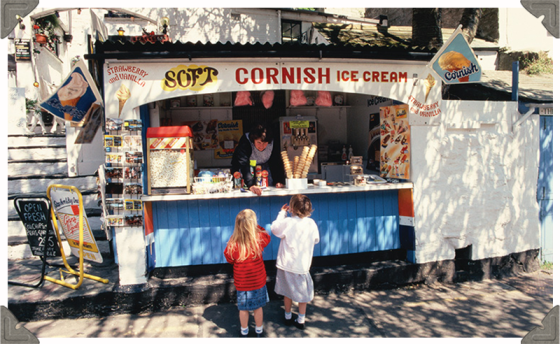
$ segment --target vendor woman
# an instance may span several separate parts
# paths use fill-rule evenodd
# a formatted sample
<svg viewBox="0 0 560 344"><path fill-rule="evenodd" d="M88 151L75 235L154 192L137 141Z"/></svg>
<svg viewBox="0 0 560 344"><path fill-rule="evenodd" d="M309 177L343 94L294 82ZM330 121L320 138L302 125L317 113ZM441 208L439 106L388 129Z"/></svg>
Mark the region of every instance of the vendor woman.
<svg viewBox="0 0 560 344"><path fill-rule="evenodd" d="M257 184L257 177L251 173L251 169L250 160L256 160L256 165L260 165L263 171L268 171L268 185L279 188L284 187L285 175L280 153L280 139L274 140L273 130L262 124L255 124L250 131L242 136L233 154L232 161L232 173L239 171L246 185L250 191L260 196L263 190Z"/></svg>

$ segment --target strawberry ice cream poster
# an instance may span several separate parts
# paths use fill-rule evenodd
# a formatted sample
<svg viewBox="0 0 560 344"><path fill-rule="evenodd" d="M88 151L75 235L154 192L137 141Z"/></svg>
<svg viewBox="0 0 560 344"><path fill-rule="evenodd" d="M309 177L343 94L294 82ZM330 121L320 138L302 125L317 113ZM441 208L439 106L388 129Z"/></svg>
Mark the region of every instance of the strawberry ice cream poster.
<svg viewBox="0 0 560 344"><path fill-rule="evenodd" d="M476 56L461 32L461 25L442 47L430 62L430 66L433 70L441 79L445 84L457 84L478 82L481 80L482 70Z"/></svg>
<svg viewBox="0 0 560 344"><path fill-rule="evenodd" d="M101 97L84 63L80 60L75 65L69 75L55 93L42 102L40 106L47 111L55 116L69 121L78 123L85 119L89 113L98 108L94 104L101 104Z"/></svg>
<svg viewBox="0 0 560 344"><path fill-rule="evenodd" d="M384 107L380 107L380 134L381 138L380 165L380 175L384 178L409 179L410 175L410 150L409 146L410 140L409 111L409 106L405 104Z"/></svg>

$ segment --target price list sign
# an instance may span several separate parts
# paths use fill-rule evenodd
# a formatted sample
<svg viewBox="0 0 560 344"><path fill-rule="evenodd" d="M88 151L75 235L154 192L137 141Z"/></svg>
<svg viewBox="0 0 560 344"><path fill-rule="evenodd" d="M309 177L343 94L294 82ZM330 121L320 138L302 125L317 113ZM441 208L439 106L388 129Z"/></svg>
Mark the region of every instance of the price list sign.
<svg viewBox="0 0 560 344"><path fill-rule="evenodd" d="M16 60L19 61L31 61L31 57L30 42L28 41L18 41L20 42L15 42L16 56Z"/></svg>
<svg viewBox="0 0 560 344"><path fill-rule="evenodd" d="M56 236L53 229L47 200L26 200L16 199L15 202L17 212L26 230L29 245L33 255L37 256L56 257L61 255Z"/></svg>

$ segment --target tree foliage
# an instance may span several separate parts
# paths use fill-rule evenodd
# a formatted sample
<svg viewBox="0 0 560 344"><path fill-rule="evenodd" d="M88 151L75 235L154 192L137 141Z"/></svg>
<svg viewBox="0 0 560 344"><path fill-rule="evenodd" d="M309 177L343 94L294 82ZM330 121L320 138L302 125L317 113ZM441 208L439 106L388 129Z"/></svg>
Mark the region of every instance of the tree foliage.
<svg viewBox="0 0 560 344"><path fill-rule="evenodd" d="M443 44L443 40L441 28L441 9L437 8L414 8L412 18L412 46L425 47L432 49L439 49Z"/></svg>

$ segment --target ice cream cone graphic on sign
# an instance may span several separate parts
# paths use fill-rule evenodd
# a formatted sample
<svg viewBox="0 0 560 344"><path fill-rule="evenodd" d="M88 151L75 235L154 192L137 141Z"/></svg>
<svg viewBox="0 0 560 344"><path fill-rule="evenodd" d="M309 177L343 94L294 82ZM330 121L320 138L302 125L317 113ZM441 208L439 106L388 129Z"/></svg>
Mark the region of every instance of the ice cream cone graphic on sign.
<svg viewBox="0 0 560 344"><path fill-rule="evenodd" d="M123 84L122 83L119 89L116 93L116 95L119 101L119 108L118 117L120 117L122 112L122 110L127 100L130 98L131 94L129 89Z"/></svg>
<svg viewBox="0 0 560 344"><path fill-rule="evenodd" d="M430 73L427 78L424 80L425 90L426 88L425 97L425 103L427 99L430 91L434 87L436 82L434 78Z"/></svg>
<svg viewBox="0 0 560 344"><path fill-rule="evenodd" d="M81 98L86 92L88 88L88 84L80 73L75 72L71 74L71 78L70 82L58 90L57 94L60 102L63 107L69 106L75 108L77 104ZM73 116L71 112L64 112L64 116L65 120L72 120ZM68 111L65 108L64 111Z"/></svg>
<svg viewBox="0 0 560 344"><path fill-rule="evenodd" d="M462 70L463 68L467 68L471 66L471 61L462 54L458 52L454 51L449 51L441 56L438 63L441 69L451 72ZM469 75L457 79L461 82L469 81Z"/></svg>

